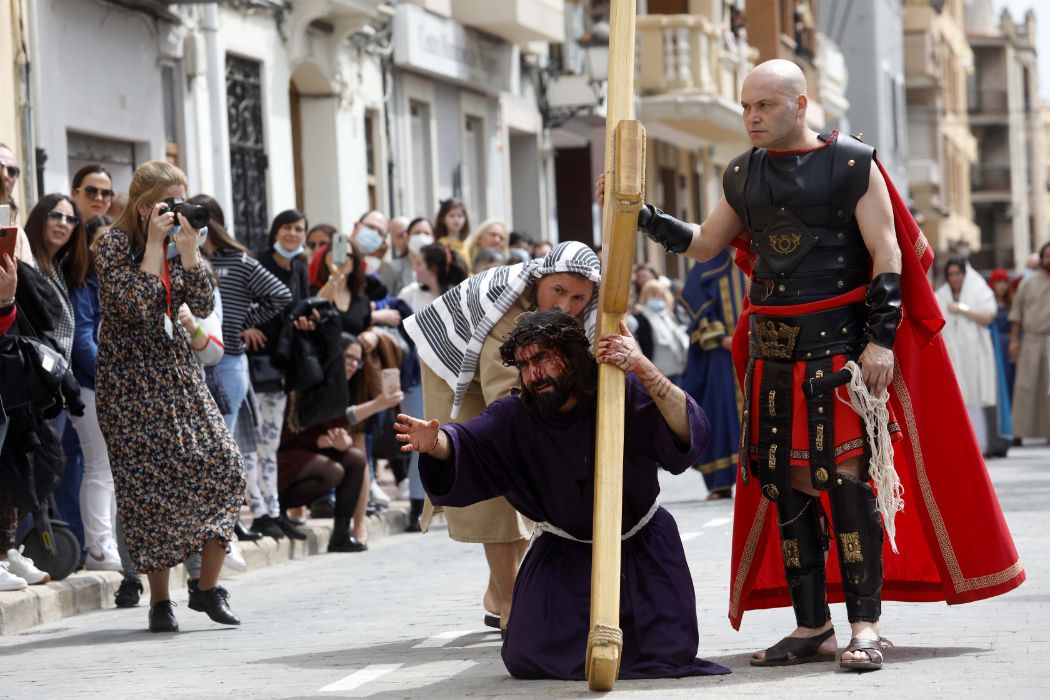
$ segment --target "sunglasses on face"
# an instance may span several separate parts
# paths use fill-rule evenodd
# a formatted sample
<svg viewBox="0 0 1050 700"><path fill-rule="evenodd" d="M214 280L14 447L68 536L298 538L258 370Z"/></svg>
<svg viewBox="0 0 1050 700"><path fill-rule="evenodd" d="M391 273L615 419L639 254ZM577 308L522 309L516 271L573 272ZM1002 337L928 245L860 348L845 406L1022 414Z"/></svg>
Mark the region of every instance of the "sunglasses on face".
<svg viewBox="0 0 1050 700"><path fill-rule="evenodd" d="M48 218L59 223L64 220L71 226L75 226L79 224L79 220L76 216L62 213L56 210L48 211Z"/></svg>
<svg viewBox="0 0 1050 700"><path fill-rule="evenodd" d="M4 164L0 166L0 167L4 168L9 176L13 178L19 177L21 170L17 165L8 165Z"/></svg>
<svg viewBox="0 0 1050 700"><path fill-rule="evenodd" d="M100 198L105 200L112 199L115 193L112 189L103 189L93 186L86 186L81 188L88 197L92 199L96 199Z"/></svg>

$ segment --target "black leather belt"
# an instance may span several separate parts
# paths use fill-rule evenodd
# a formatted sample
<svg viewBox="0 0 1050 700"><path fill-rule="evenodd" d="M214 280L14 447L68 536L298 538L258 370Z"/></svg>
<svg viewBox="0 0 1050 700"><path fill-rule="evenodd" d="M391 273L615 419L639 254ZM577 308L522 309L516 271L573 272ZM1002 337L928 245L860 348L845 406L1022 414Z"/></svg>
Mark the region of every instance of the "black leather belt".
<svg viewBox="0 0 1050 700"><path fill-rule="evenodd" d="M863 304L852 304L819 312L795 316L779 316L751 314L749 327L750 355L752 359L805 360L842 354L859 353L865 342L864 336L865 308Z"/></svg>
<svg viewBox="0 0 1050 700"><path fill-rule="evenodd" d="M750 286L749 296L752 303L768 305L797 303L801 300L811 301L840 295L867 284L870 280L866 272L841 270L843 271L831 271L818 277L798 278L768 278L757 275Z"/></svg>

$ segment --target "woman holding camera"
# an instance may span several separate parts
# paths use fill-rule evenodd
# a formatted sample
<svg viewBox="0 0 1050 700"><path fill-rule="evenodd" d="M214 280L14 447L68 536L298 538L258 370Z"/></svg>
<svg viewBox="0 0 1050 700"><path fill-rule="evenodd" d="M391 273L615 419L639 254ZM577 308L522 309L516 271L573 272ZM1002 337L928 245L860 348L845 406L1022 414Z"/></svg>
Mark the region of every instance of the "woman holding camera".
<svg viewBox="0 0 1050 700"><path fill-rule="evenodd" d="M150 586L149 629L154 632L178 631L169 593L169 569L197 551L202 555L200 578L190 595L189 608L207 613L211 619L228 625L241 622L228 605L228 592L217 583L244 492L245 480L240 454L211 396L191 348L191 340L178 319L178 310L184 301L198 318L210 315L214 301L210 281L198 255L198 233L182 213L176 213L173 198L185 198L187 181L183 171L164 161L150 161L136 168L130 187L128 207L114 226L100 235L95 247L103 332L99 339L95 382L99 422L108 447L122 526L135 569L147 572ZM174 240L173 258L167 258L168 242Z"/></svg>

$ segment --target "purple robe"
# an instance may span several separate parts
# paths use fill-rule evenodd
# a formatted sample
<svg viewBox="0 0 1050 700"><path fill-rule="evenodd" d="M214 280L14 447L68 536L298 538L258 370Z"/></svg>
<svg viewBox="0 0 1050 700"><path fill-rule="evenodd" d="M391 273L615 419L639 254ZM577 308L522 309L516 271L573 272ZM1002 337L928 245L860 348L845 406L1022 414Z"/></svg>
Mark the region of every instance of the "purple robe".
<svg viewBox="0 0 1050 700"><path fill-rule="evenodd" d="M591 540L594 494L595 411L577 408L551 416L527 410L515 394L491 403L483 413L468 422L441 426L450 438L453 453L446 462L422 455L419 469L426 490L436 505L463 506L502 495L521 513L538 522L545 521L582 540ZM674 517L661 507L643 529L622 543L620 625L624 635L620 678L662 678L729 673L728 669L696 657L699 639L694 588ZM590 610L591 544L577 542L546 532L534 539L515 581L512 612L501 654L509 672L517 678L583 679ZM630 531L648 512L659 494L657 470L660 466L677 475L695 463L708 443L711 428L701 408L687 395L687 407L691 436L689 444L678 444L651 397L633 375L627 375L623 483L623 533Z"/></svg>

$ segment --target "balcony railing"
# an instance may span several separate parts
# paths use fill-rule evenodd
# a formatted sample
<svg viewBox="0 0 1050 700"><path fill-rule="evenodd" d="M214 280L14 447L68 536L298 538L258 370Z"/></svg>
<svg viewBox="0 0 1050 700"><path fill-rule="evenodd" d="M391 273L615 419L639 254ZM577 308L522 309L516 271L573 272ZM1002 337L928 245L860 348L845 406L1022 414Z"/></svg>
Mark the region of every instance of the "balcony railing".
<svg viewBox="0 0 1050 700"><path fill-rule="evenodd" d="M975 94L971 94L969 108L970 113L1004 115L1009 112L1009 108L1008 91L1004 88L986 88L977 90Z"/></svg>
<svg viewBox="0 0 1050 700"><path fill-rule="evenodd" d="M971 172L972 190L976 192L989 191L1009 191L1011 187L1011 168L1007 166L975 166Z"/></svg>
<svg viewBox="0 0 1050 700"><path fill-rule="evenodd" d="M753 67L752 49L746 43L726 32L706 17L698 15L657 15L638 16L636 25L638 38L636 83L638 92L643 95L674 93L700 93L715 94L732 103L738 102L741 84L748 71Z"/></svg>

